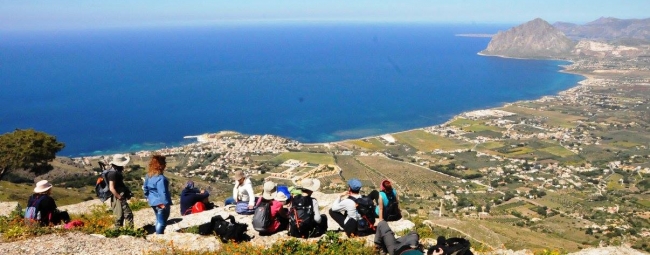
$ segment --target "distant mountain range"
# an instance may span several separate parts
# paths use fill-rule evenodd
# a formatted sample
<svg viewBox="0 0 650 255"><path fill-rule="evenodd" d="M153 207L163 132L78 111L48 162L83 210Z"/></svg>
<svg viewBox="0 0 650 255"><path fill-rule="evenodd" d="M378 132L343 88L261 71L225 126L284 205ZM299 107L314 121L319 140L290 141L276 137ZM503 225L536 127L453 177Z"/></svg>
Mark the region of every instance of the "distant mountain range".
<svg viewBox="0 0 650 255"><path fill-rule="evenodd" d="M505 31L498 32L492 39L485 50L479 54L520 58L565 58L577 55L588 55L600 57L604 54L600 48L615 48L620 46L624 48L616 50L617 55L638 55L640 51L636 48L624 47L646 44L650 44L650 19L630 19L626 20L613 18L601 18L583 25L561 22L551 25L542 19L538 18Z"/></svg>
<svg viewBox="0 0 650 255"><path fill-rule="evenodd" d="M617 41L630 41L639 40L650 41L650 18L646 19L620 19L609 17L603 17L594 21L581 25L563 22L557 22L553 24L554 27L561 31L570 38L576 40L585 39L594 40Z"/></svg>

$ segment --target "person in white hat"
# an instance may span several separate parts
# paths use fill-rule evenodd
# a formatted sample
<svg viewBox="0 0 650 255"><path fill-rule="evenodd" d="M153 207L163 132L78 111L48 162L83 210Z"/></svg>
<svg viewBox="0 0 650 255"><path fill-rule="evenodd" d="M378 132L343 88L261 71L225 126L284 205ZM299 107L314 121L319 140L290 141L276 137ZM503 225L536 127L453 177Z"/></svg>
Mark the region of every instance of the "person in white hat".
<svg viewBox="0 0 650 255"><path fill-rule="evenodd" d="M252 183L250 179L244 175L243 171L237 170L234 174L232 178L235 182L233 190L233 196L227 199L224 204L227 205L234 204L236 205L235 210L238 214L253 214L254 212L253 208L254 208L256 200L253 192Z"/></svg>
<svg viewBox="0 0 650 255"><path fill-rule="evenodd" d="M66 223L70 221L69 214L65 211L59 211L54 199L51 196L52 189L53 185L46 180L38 181L34 189L34 194L28 199L25 217L27 221L38 221L42 226L57 225L61 223L62 221Z"/></svg>
<svg viewBox="0 0 650 255"><path fill-rule="evenodd" d="M300 181L300 185L297 189L301 190L302 194L294 196L291 201L292 205L292 211L288 214L295 220L290 221L289 234L290 236L306 238L319 236L325 233L327 229L327 218L325 214L321 214L319 210L319 205L317 200L311 196L314 191L318 191L320 187L320 180L313 178L306 178ZM297 220L298 216L293 209L294 208L299 205L308 205L311 204L312 215L311 216L315 224L311 226L307 226L305 231L300 231L301 227L294 225Z"/></svg>
<svg viewBox="0 0 650 255"><path fill-rule="evenodd" d="M130 162L130 156L123 154L115 154L110 161L109 164L111 168L106 175L109 185L109 189L112 194L111 201L111 205L115 220L115 227L118 228L122 227L126 221L127 227L132 228L133 226L133 214L127 201L133 195L125 184L123 175L124 167Z"/></svg>

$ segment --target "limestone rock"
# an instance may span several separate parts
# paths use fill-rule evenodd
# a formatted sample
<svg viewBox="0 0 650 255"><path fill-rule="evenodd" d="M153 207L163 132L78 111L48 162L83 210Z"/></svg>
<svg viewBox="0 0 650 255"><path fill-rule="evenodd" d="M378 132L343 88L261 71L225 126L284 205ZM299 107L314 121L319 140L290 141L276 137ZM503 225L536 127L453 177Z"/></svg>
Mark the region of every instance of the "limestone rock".
<svg viewBox="0 0 650 255"><path fill-rule="evenodd" d="M18 205L18 202L0 202L0 216L7 216L12 213L11 212L15 210Z"/></svg>
<svg viewBox="0 0 650 255"><path fill-rule="evenodd" d="M556 58L565 56L571 53L575 43L567 37L560 31L556 29L547 22L539 18L510 29L505 32L501 31L494 36L485 50L481 51L481 54L520 58Z"/></svg>

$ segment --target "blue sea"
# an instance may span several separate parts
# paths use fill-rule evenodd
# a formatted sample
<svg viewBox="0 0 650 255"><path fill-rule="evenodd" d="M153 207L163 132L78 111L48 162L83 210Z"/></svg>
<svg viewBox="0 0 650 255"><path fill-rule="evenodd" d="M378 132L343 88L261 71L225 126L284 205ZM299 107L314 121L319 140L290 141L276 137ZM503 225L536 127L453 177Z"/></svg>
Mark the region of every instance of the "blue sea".
<svg viewBox="0 0 650 255"><path fill-rule="evenodd" d="M67 145L60 155L77 156L160 148L184 143L183 136L228 130L249 134L274 134L306 142L326 142L381 134L440 124L460 112L499 106L505 103L551 95L574 86L583 77L558 72L566 62L508 59L476 55L489 43L489 38L457 37L457 33L494 33L508 26L416 24L289 24L230 24L209 26L62 31L0 32L0 133L29 128L47 132Z"/></svg>

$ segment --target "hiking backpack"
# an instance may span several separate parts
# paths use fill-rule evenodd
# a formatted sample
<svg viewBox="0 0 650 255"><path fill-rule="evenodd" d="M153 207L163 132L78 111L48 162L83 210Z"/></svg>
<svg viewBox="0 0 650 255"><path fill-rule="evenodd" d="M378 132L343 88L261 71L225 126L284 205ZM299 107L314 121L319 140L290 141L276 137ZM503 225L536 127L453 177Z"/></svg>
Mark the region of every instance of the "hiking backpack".
<svg viewBox="0 0 650 255"><path fill-rule="evenodd" d="M259 232L264 232L270 225L272 221L271 210L271 201L263 201L255 208L252 220L252 224L254 229Z"/></svg>
<svg viewBox="0 0 650 255"><path fill-rule="evenodd" d="M362 196L357 198L351 196L348 198L356 203L356 207L357 211L361 218L358 221L358 231L361 233L373 232L376 230L374 225L375 221L375 206L373 201L370 197L366 196Z"/></svg>
<svg viewBox="0 0 650 255"><path fill-rule="evenodd" d="M31 200L28 204L25 211L24 219L26 223L32 223L38 221L40 221L41 217L42 216L40 211L38 211L38 207L41 201L44 199L45 195L42 195L37 198Z"/></svg>
<svg viewBox="0 0 650 255"><path fill-rule="evenodd" d="M289 236L308 238L310 236L310 232L314 229L314 218L313 220L314 212L312 198L308 196L296 195L292 200L292 205L289 212Z"/></svg>
<svg viewBox="0 0 650 255"><path fill-rule="evenodd" d="M217 215L211 218L211 225L214 230L212 232L219 236L220 240L224 243L231 241L238 242L246 241L250 239L246 234L247 229L248 225L241 223L236 222L234 216L230 215L225 219L222 218L221 215Z"/></svg>
<svg viewBox="0 0 650 255"><path fill-rule="evenodd" d="M431 254L439 248L443 250L443 255L473 255L470 249L471 244L467 239L461 238L452 238L446 239L442 235L437 238L437 246L432 246L428 249L427 254Z"/></svg>
<svg viewBox="0 0 650 255"><path fill-rule="evenodd" d="M106 177L110 171L116 171L116 170L112 168L107 170L103 170L99 177L98 177L95 188L95 192L98 198L103 202L112 197L112 194L110 190L109 183L109 182Z"/></svg>
<svg viewBox="0 0 650 255"><path fill-rule="evenodd" d="M401 212L398 205L397 199L393 190L392 190L388 192L381 191L386 195L386 196L388 200L388 204L384 207L383 214L383 219L387 221L394 221L398 220L402 218Z"/></svg>

